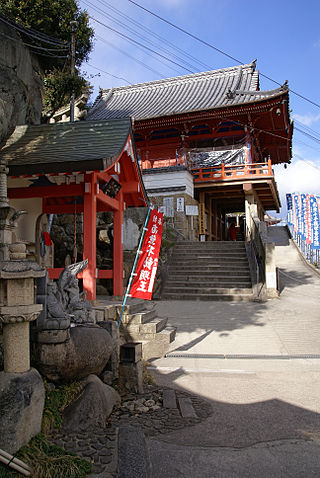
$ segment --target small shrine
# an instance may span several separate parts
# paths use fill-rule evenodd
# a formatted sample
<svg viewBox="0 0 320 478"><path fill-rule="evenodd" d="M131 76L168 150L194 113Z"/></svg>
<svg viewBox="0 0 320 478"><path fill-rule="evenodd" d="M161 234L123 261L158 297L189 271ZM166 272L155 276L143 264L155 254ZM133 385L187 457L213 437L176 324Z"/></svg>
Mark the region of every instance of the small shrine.
<svg viewBox="0 0 320 478"><path fill-rule="evenodd" d="M147 206L147 197L142 180L134 145L130 118L106 121L63 123L35 126L18 126L2 150L2 158L7 162L9 170L8 187L8 197L14 208L27 210L27 222L25 228L20 227L19 236L31 242L35 230L42 228L44 241L35 245L38 262L46 266L50 279L58 279L63 269L53 267L53 248L48 231L48 214L83 214L83 260L88 260L88 267L79 275L83 280L83 288L87 293L87 300L96 299L96 278L113 279L113 296L123 296L123 247L122 236L123 212L125 208ZM113 212L113 269L96 270L96 216L98 212ZM45 246L45 254L39 254L39 248Z"/></svg>

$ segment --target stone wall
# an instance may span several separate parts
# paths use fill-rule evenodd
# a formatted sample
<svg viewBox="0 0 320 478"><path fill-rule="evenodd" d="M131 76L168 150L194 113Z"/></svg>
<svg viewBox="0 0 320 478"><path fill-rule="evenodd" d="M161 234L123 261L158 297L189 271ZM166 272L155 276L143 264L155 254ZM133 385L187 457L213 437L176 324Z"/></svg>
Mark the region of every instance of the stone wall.
<svg viewBox="0 0 320 478"><path fill-rule="evenodd" d="M186 206L198 206L199 202L187 194L183 193L178 195L167 195L152 197L150 197L152 204L164 213L168 228L170 224L180 233L188 240L198 240L199 236L199 216L192 216L186 215ZM166 206L167 202L170 198L173 206L171 212L170 212Z"/></svg>
<svg viewBox="0 0 320 478"><path fill-rule="evenodd" d="M16 125L27 124L40 124L42 103L41 94L40 68L36 59L24 45L16 31L2 22L0 22L0 147L12 133Z"/></svg>

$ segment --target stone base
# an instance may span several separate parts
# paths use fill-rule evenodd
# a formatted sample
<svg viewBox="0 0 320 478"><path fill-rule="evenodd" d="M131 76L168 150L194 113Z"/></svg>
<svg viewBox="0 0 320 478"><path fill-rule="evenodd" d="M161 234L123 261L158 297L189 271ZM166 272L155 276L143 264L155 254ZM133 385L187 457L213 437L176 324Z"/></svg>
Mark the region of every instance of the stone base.
<svg viewBox="0 0 320 478"><path fill-rule="evenodd" d="M40 343L48 344L59 343L63 343L70 339L70 329L65 329L67 330L47 330L39 331L37 335L37 342Z"/></svg>
<svg viewBox="0 0 320 478"><path fill-rule="evenodd" d="M143 370L142 361L135 363L120 363L119 372L119 384L120 388L128 391L129 392L139 393L143 393Z"/></svg>
<svg viewBox="0 0 320 478"><path fill-rule="evenodd" d="M24 445L28 443L30 439L41 431L41 426L45 395L44 385L40 375L35 369L31 369L23 373L10 373L0 372L0 448L9 453L13 454Z"/></svg>
<svg viewBox="0 0 320 478"><path fill-rule="evenodd" d="M266 290L266 294L267 298L271 299L274 298L279 298L279 293L277 289L275 288L267 288Z"/></svg>
<svg viewBox="0 0 320 478"><path fill-rule="evenodd" d="M63 343L50 343L36 344L35 351L39 370L49 381L58 382L69 382L81 379L91 374L100 374L104 368L111 355L114 344L110 334L105 330L98 326L89 326L81 325L70 328L70 339Z"/></svg>

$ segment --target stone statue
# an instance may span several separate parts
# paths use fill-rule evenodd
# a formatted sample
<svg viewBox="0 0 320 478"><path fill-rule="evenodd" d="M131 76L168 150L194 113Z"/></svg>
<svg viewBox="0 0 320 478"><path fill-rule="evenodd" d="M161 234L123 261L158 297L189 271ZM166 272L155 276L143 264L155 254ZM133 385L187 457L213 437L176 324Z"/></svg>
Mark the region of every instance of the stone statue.
<svg viewBox="0 0 320 478"><path fill-rule="evenodd" d="M86 292L80 293L78 282L77 275L87 267L88 260L86 260L81 262L72 264L65 267L58 280L57 287L58 285L58 291L61 296L61 303L63 308L66 313L72 316L72 321L78 323L88 323L93 322L91 315L91 305L86 298Z"/></svg>
<svg viewBox="0 0 320 478"><path fill-rule="evenodd" d="M57 284L56 282L49 282L47 286L47 311L49 319L62 318L70 318L71 320L70 314L67 313L62 304L62 299L60 291L58 291Z"/></svg>

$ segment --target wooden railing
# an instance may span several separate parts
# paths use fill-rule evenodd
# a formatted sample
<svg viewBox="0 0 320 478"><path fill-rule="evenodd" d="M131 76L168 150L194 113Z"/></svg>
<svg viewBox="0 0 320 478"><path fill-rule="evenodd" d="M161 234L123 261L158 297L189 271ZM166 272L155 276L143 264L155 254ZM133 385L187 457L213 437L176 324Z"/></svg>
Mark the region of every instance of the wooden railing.
<svg viewBox="0 0 320 478"><path fill-rule="evenodd" d="M212 166L208 167L196 168L191 167L191 171L194 177L194 182L214 181L243 179L248 178L257 178L263 176L273 176L271 160L264 163L258 163L238 165L225 165L224 163L218 166Z"/></svg>

